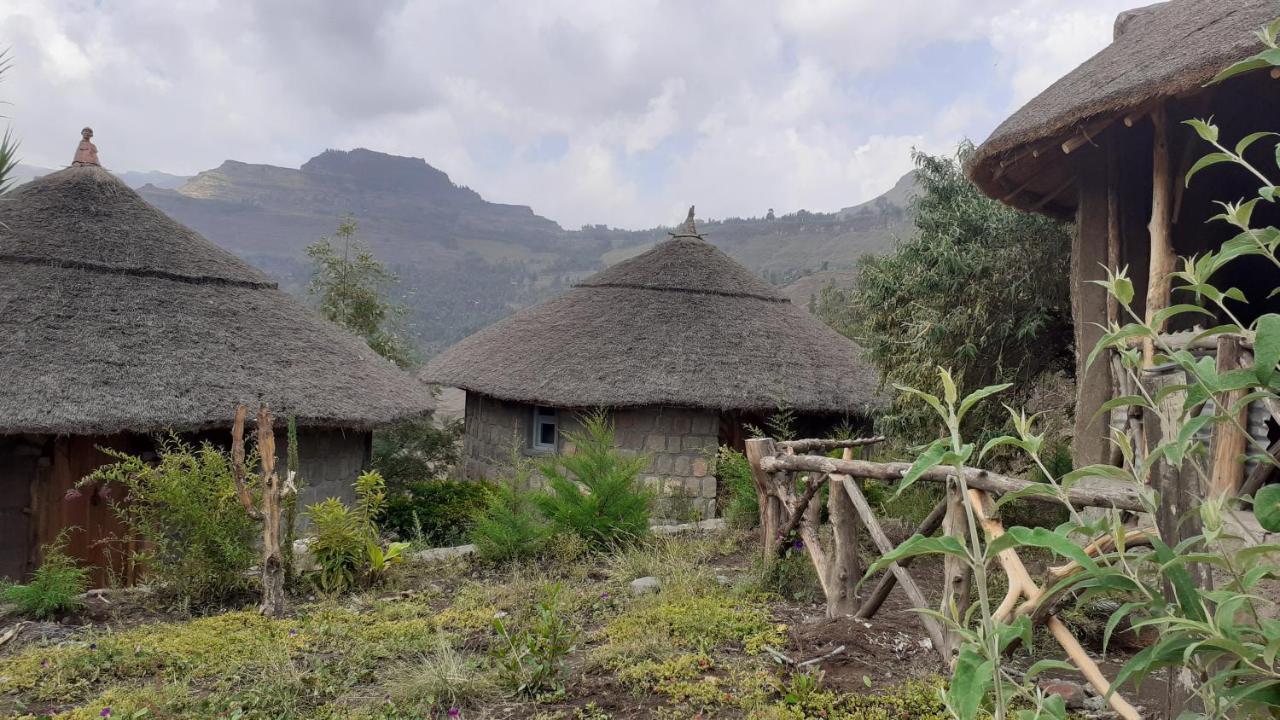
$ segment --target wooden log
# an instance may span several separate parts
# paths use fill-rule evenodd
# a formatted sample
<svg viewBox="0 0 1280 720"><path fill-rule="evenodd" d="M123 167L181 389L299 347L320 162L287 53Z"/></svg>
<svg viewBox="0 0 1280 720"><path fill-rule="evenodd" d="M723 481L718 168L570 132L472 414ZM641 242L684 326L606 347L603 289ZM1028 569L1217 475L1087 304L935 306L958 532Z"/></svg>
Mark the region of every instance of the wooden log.
<svg viewBox="0 0 1280 720"><path fill-rule="evenodd" d="M878 436L843 440L831 439L806 439L775 442L776 447L800 453L813 451L824 452L836 449L858 448L883 442L886 438L882 435Z"/></svg>
<svg viewBox="0 0 1280 720"><path fill-rule="evenodd" d="M834 492L828 492L828 513L832 527L833 549L827 574L829 578L829 591L827 595L827 617L840 617L854 614L859 608L858 596L854 590L855 583L864 574L859 554L859 533L857 512L847 494L837 488ZM853 459L854 447L845 447L842 454L844 459ZM843 484L844 477L839 477L831 482Z"/></svg>
<svg viewBox="0 0 1280 720"><path fill-rule="evenodd" d="M1153 109L1151 115L1154 130L1153 139L1153 176L1152 210L1148 228L1150 239L1149 272L1145 316L1148 325L1159 331L1154 322L1155 313L1169 306L1171 287L1171 274L1175 271L1177 259L1172 244L1172 218L1173 182L1169 152L1167 110L1163 104ZM1155 344L1148 337L1144 342L1144 366L1152 366Z"/></svg>
<svg viewBox="0 0 1280 720"><path fill-rule="evenodd" d="M781 523L781 502L769 491L773 481L771 474L779 471L767 471L761 468L761 462L764 458L774 455L777 451L774 441L768 438L748 439L745 443L745 454L751 466L759 507L762 542L762 552L765 562L771 562L776 553L776 547L780 540L778 535Z"/></svg>
<svg viewBox="0 0 1280 720"><path fill-rule="evenodd" d="M1071 661L1100 695L1106 697L1112 687L1097 665L1061 621L1054 614L1046 617L1046 624ZM1010 549L999 553L998 559L1009 580L1010 589L1016 587L1033 603L1043 592L1032 579L1015 550ZM990 514L991 503L982 491L970 490L971 506L991 541L1004 534L1003 525ZM1114 711L1126 720L1141 720L1141 714L1116 691L1107 700Z"/></svg>
<svg viewBox="0 0 1280 720"><path fill-rule="evenodd" d="M897 580L896 575L890 571L882 576L873 590L867 597L858 611L857 618L861 620L867 620L874 616L896 584ZM916 529L914 533L924 536L930 536L941 527L948 503L944 500L936 505ZM905 570L911 564L914 558L907 558L899 563Z"/></svg>
<svg viewBox="0 0 1280 720"><path fill-rule="evenodd" d="M244 431L247 413L247 408L241 403L237 407L233 422L231 454L233 477L238 500L249 516L256 520L262 520L262 513L256 506L247 483L247 471L245 465Z"/></svg>
<svg viewBox="0 0 1280 720"><path fill-rule="evenodd" d="M1119 271L1121 238L1119 203L1119 144L1113 130L1107 156L1107 267L1113 273ZM1106 318L1109 326L1117 324L1119 320L1119 302L1114 295L1108 292Z"/></svg>
<svg viewBox="0 0 1280 720"><path fill-rule="evenodd" d="M283 507L283 488L278 474L275 470L276 452L272 417L266 406L261 405L257 417L258 450L260 457L262 485L262 535L263 541L261 567L263 591L261 613L268 617L281 617L285 609L285 570L281 545L281 526Z"/></svg>
<svg viewBox="0 0 1280 720"><path fill-rule="evenodd" d="M942 594L939 610L941 614L958 624L962 624L970 602L971 570L965 559L946 554L943 559L943 581ZM946 484L946 509L942 526L942 534L955 538L963 547L970 548L969 521L962 491L956 479L952 478ZM948 626L944 631L945 657L952 658L958 656L962 639L958 632Z"/></svg>
<svg viewBox="0 0 1280 720"><path fill-rule="evenodd" d="M871 507L855 481L851 477L842 476L841 483L873 541L883 555L890 553L894 548L877 521ZM889 570L895 575L914 607L921 610L932 609L909 573L897 563L892 563ZM919 619L927 635L944 663L950 663L950 658L945 653L944 638L942 628L935 618L921 613Z"/></svg>
<svg viewBox="0 0 1280 720"><path fill-rule="evenodd" d="M1239 488L1239 494L1251 496L1264 485L1276 469L1276 467L1264 459L1259 459L1256 466ZM1280 439L1269 445L1268 454L1274 460L1280 463Z"/></svg>
<svg viewBox="0 0 1280 720"><path fill-rule="evenodd" d="M846 460L807 455L785 456L774 455L760 458L759 464L763 472L803 471L832 473L885 481L898 481L909 470L910 464L902 462L881 463L855 459ZM1089 487L1073 486L1065 492L1068 498L1075 507L1099 507L1142 512L1144 508L1136 490L1119 484ZM998 495L1042 484L998 474L966 466L963 470L966 485ZM954 468L938 466L927 470L920 479L932 482L943 482L955 472ZM1060 505L1060 500L1054 495L1027 495L1026 500Z"/></svg>
<svg viewBox="0 0 1280 720"><path fill-rule="evenodd" d="M778 533L780 541L784 540L797 531L803 521L813 522L813 518L806 515L813 498L830 477L826 474L821 474L815 479L811 479L807 482L804 494L794 501L795 509L790 512L787 522ZM778 546L777 555L780 559L786 552L786 546L780 542ZM787 491L782 488L775 488L775 493L780 494Z"/></svg>
<svg viewBox="0 0 1280 720"><path fill-rule="evenodd" d="M1210 497L1236 497L1244 477L1244 464L1241 458L1247 449L1248 437L1244 430L1248 421L1248 407L1241 407L1228 421L1218 423L1213 430L1211 475L1208 493ZM1217 371L1219 375L1242 367L1242 347L1238 337L1223 336L1218 339L1216 362ZM1215 399L1220 414L1230 413L1230 408L1240 402L1245 394L1244 388L1219 394Z"/></svg>

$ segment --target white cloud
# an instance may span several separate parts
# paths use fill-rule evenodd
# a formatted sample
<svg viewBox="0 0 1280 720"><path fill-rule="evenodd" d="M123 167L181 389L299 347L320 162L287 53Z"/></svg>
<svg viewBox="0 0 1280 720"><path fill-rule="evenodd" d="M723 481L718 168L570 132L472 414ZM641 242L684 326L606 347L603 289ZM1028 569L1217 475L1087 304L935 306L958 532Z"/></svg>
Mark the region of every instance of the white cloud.
<svg viewBox="0 0 1280 720"><path fill-rule="evenodd" d="M65 165L84 124L94 125L104 161L114 168L193 172L232 159L296 166L324 148L358 146L422 157L492 200L527 204L569 227L598 222L637 227L672 221L692 201L708 216L755 215L766 210L832 210L865 200L886 189L908 168L910 147L945 153L965 134L980 139L1002 116L1108 42L1112 17L1127 3L1114 0L901 0L888 4L865 0L576 2L572 0L397 0L377 3L228 0L161 1L89 4L76 0L6 0L0 7L0 46L12 45L16 65L0 92L23 142L24 159L34 164ZM968 90L945 78L966 68L942 66L924 77L906 72L932 49L960 44L970 49L958 62L990 64L970 71L986 83Z"/></svg>

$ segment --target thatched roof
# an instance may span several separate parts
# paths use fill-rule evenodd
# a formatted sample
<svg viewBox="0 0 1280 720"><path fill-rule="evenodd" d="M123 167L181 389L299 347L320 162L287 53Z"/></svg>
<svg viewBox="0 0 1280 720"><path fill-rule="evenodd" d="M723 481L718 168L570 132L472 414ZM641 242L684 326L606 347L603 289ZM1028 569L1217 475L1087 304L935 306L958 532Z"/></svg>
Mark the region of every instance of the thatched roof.
<svg viewBox="0 0 1280 720"><path fill-rule="evenodd" d="M295 416L300 425L365 429L430 410L430 396L425 386L372 352L360 339L323 320L283 292L261 272L166 216L105 170L90 166L69 168L37 179L0 199L0 367L5 370L0 392L0 434L34 433L87 434L204 429L230 425L236 404L266 402L278 417Z"/></svg>
<svg viewBox="0 0 1280 720"><path fill-rule="evenodd" d="M1114 42L1042 92L996 128L971 159L968 169L971 179L988 194L1027 209L1041 209L1041 203L1066 177L1067 156L1051 147L1098 122L1121 117L1160 98L1172 97L1196 90L1226 66L1263 48L1254 32L1280 15L1280 6L1273 0L1173 0L1121 13L1116 21ZM1069 210L1074 203L1066 193L1060 210ZM1030 151L1045 148L1038 162ZM1047 202L1046 210L1055 211L1055 202ZM1010 197L1010 193L1025 184L1026 188Z"/></svg>
<svg viewBox="0 0 1280 720"><path fill-rule="evenodd" d="M421 375L425 380L503 399L561 407L610 407L656 405L735 410L772 410L782 407L811 412L864 412L876 405L877 374L860 358L862 350L790 302L769 285L692 232L682 232L642 254L599 272L558 298L524 310L460 342L430 362Z"/></svg>

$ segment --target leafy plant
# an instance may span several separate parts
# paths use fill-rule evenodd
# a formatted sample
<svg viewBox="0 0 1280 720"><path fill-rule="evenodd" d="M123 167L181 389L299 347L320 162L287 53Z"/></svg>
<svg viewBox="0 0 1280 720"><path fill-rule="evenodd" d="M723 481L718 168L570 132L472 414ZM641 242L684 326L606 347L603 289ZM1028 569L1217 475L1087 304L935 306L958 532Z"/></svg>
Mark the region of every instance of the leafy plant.
<svg viewBox="0 0 1280 720"><path fill-rule="evenodd" d="M150 462L129 454L106 448L101 450L116 461L98 468L79 483L73 493L98 484L120 488L110 493L111 509L131 533L132 559L165 590L190 604L205 605L226 601L248 590L252 586L247 573L257 558L254 548L255 522L245 512L237 497L231 459L226 453L207 442L196 447L172 435L158 440L156 460Z"/></svg>
<svg viewBox="0 0 1280 720"><path fill-rule="evenodd" d="M544 586L541 600L536 604L534 619L526 626L513 632L499 617L493 620L499 643L494 653L504 680L520 695L539 698L564 693L563 676L566 658L575 650L579 632L562 611L561 586L557 583Z"/></svg>
<svg viewBox="0 0 1280 720"><path fill-rule="evenodd" d="M46 619L63 615L82 606L81 596L88 588L88 569L79 566L78 562L65 552L69 533L74 528L64 528L53 541L42 548L42 563L33 574L29 583L13 585L3 588L2 596L8 602L16 604L21 614L38 619Z"/></svg>
<svg viewBox="0 0 1280 720"><path fill-rule="evenodd" d="M462 420L445 421L439 428L434 418L429 416L405 421L374 433L371 469L378 471L386 480L388 486L394 493L418 484L441 479L459 462L463 427Z"/></svg>
<svg viewBox="0 0 1280 720"><path fill-rule="evenodd" d="M3 194L9 190L13 182L12 178L18 163L17 151L20 143L13 134L11 127L7 127L0 139L0 194ZM12 57L8 48L0 51L0 82L12 66Z"/></svg>
<svg viewBox="0 0 1280 720"><path fill-rule="evenodd" d="M399 491L391 491L381 522L382 529L396 534L399 538L434 546L456 545L468 536L478 517L489 507L496 491L490 484L482 482L449 480L442 479L408 484Z"/></svg>
<svg viewBox="0 0 1280 720"><path fill-rule="evenodd" d="M532 493L524 489L528 482L530 469L525 463L514 461L509 476L495 488L488 506L476 519L469 538L476 545L478 557L488 562L501 562L535 556L541 552L551 534L550 528L540 515Z"/></svg>
<svg viewBox="0 0 1280 720"><path fill-rule="evenodd" d="M728 446L720 446L715 456L712 472L719 481L719 492L724 519L730 526L743 528L755 526L759 520L759 502L750 464L743 454Z"/></svg>
<svg viewBox="0 0 1280 720"><path fill-rule="evenodd" d="M849 290L825 287L818 298L817 313L827 324L862 344L886 385L934 388L936 366L948 366L958 387L965 392L991 384L1012 383L1015 393L1028 389L1039 374L1062 367L1071 370L1071 333L1068 285L1070 228L1047 218L1015 210L983 195L964 175L962 166L974 148L966 141L953 158L913 153L919 192L913 202L915 234L888 253L866 257L859 263L857 283ZM892 438L926 438L934 429L931 416L917 405L898 398L877 423ZM1006 420L998 408L980 408L968 419L972 427L999 431Z"/></svg>
<svg viewBox="0 0 1280 720"><path fill-rule="evenodd" d="M327 498L307 507L312 536L310 548L318 568L313 577L317 587L325 592L340 593L358 586L376 584L382 580L392 565L402 562L407 543L394 542L384 547L379 536L377 521L386 506L385 482L377 472L369 471L360 475L355 484L357 499L354 507L350 508L336 498Z"/></svg>
<svg viewBox="0 0 1280 720"><path fill-rule="evenodd" d="M576 450L538 464L538 468L547 481L547 492L534 497L537 506L555 528L581 536L594 549L604 549L635 541L647 534L652 495L639 479L639 473L648 464L647 457L625 455L615 447L613 426L602 410L582 416L583 431L564 433Z"/></svg>
<svg viewBox="0 0 1280 720"><path fill-rule="evenodd" d="M333 239L325 237L305 249L313 264L313 276L308 288L309 293L319 296L319 311L327 319L361 336L375 352L402 367L413 364L412 347L394 330L394 322L405 313L403 307L386 300L387 290L398 281L356 237L357 225L353 217L342 219Z"/></svg>

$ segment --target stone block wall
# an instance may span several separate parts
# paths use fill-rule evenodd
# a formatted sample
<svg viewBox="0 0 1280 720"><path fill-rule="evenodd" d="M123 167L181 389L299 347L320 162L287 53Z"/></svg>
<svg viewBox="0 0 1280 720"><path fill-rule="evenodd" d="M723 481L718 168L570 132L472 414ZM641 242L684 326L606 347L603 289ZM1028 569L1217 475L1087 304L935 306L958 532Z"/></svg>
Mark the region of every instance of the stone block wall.
<svg viewBox="0 0 1280 720"><path fill-rule="evenodd" d="M370 466L372 451L372 434L367 431L301 428L298 433L299 472L305 483L299 494L299 509L330 496L350 505L355 499L354 483L358 475ZM278 455L277 466L282 472L286 466L287 438L281 434L277 439ZM299 526L304 527L306 523L305 513L299 512Z"/></svg>
<svg viewBox="0 0 1280 720"><path fill-rule="evenodd" d="M623 452L647 456L649 463L640 476L658 495L655 517L681 521L714 517L716 513L717 480L710 470L719 439L719 415L712 411L665 407L619 408L610 412L617 444ZM464 476L475 479L498 479L509 462L513 449L524 457L535 457L542 453L531 448L530 437L534 406L504 401L471 393L467 393L464 441ZM558 424L559 451L573 452L564 433L579 430L578 410L560 409Z"/></svg>

